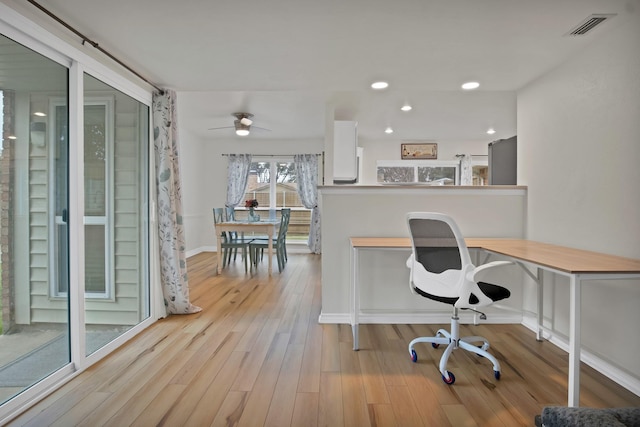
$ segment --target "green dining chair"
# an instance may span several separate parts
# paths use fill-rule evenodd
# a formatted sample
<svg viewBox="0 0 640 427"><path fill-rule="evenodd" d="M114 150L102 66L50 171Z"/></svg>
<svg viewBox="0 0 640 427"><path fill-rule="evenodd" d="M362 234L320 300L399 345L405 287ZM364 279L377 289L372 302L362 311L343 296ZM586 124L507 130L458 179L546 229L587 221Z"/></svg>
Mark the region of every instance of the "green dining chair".
<svg viewBox="0 0 640 427"><path fill-rule="evenodd" d="M232 232L222 232L217 238L221 239L221 247L223 251L223 269L228 263L230 264L232 255L236 260L237 250L241 248L246 272L248 271L248 262L250 257L249 244L254 240L250 238L245 238L241 236L236 232L230 231ZM216 224L221 222L228 221L229 210L234 208L213 208L214 223Z"/></svg>

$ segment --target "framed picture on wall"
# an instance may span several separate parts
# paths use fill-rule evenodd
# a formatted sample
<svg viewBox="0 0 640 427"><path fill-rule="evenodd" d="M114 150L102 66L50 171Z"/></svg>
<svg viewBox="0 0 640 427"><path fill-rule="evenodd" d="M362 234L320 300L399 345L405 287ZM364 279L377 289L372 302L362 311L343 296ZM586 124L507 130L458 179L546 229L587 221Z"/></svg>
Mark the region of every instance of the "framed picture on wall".
<svg viewBox="0 0 640 427"><path fill-rule="evenodd" d="M437 159L437 143L401 143L401 159Z"/></svg>

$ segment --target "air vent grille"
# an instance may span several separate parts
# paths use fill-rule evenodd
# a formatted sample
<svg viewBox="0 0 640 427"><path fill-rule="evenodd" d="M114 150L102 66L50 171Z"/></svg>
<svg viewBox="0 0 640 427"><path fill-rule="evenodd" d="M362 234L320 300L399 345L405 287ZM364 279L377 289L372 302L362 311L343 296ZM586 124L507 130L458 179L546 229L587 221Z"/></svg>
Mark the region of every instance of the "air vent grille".
<svg viewBox="0 0 640 427"><path fill-rule="evenodd" d="M579 36L584 35L603 22L615 16L617 14L595 14L590 16L571 30L567 35L574 36Z"/></svg>

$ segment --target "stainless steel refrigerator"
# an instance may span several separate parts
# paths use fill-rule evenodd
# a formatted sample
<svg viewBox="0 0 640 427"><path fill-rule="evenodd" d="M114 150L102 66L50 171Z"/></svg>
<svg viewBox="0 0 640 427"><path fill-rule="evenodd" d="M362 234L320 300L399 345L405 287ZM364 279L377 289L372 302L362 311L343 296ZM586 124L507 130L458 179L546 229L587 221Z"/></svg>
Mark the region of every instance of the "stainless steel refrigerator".
<svg viewBox="0 0 640 427"><path fill-rule="evenodd" d="M517 135L507 139L502 139L489 143L488 148L488 175L489 185L517 185Z"/></svg>

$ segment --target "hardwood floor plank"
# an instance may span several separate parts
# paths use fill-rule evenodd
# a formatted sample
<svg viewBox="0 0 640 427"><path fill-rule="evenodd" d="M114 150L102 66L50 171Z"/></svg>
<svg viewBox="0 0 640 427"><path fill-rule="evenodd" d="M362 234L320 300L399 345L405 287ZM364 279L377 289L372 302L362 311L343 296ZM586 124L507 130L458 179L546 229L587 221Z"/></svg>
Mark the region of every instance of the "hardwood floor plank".
<svg viewBox="0 0 640 427"><path fill-rule="evenodd" d="M449 329L449 325L361 325L361 351L353 351L351 326L343 324L318 324L322 304L320 255L290 254L284 273L267 274L264 262L246 275L242 262L231 263L220 276L216 274L215 255L202 253L188 259L190 295L204 309L197 314L167 317L156 323L9 422L7 426L169 426L237 425L268 426L454 426L530 426L545 405L566 405L568 354L549 342L536 342L533 333L521 325L497 324L461 325L462 335L483 335L491 341L491 351L502 364L502 378L496 382L490 362L459 349L453 352L448 367L457 377L455 385L444 385L437 367L444 348L433 349L429 344L417 345L418 363L410 361L407 345L415 336L433 336L439 328ZM581 403L596 407L640 406L640 398L587 366L581 366Z"/></svg>
<svg viewBox="0 0 640 427"><path fill-rule="evenodd" d="M351 343L340 342L340 353L341 373L343 408L348 408L344 413L344 424L347 426L363 426L370 425L368 414L368 406L366 400L366 395L362 378L357 352L353 351Z"/></svg>
<svg viewBox="0 0 640 427"><path fill-rule="evenodd" d="M248 352L235 382L232 388L235 391L251 391L262 366L264 360L267 355L275 337L279 322L279 319L269 319L263 326L259 336L250 352ZM286 334L288 341L290 335ZM284 334L278 334L281 338Z"/></svg>
<svg viewBox="0 0 640 427"><path fill-rule="evenodd" d="M442 388L438 389L439 384L433 384L416 368L411 373L405 374L405 380L411 397L425 425L433 426L446 427L450 424L442 405L439 401L438 396L442 391L451 392Z"/></svg>
<svg viewBox="0 0 640 427"><path fill-rule="evenodd" d="M290 338L290 334L277 334L268 353L263 365L248 395L247 406L240 419L238 425L243 426L260 426L264 425L273 396L275 388L281 369L283 369L283 362Z"/></svg>
<svg viewBox="0 0 640 427"><path fill-rule="evenodd" d="M404 386L388 386L389 394L395 417L399 425L404 426L418 426L423 424L423 421L407 386L403 385Z"/></svg>
<svg viewBox="0 0 640 427"><path fill-rule="evenodd" d="M321 375L321 380L319 397L318 420L318 426L324 426L341 427L345 426L344 413L342 382L340 373L336 372L323 372Z"/></svg>
<svg viewBox="0 0 640 427"><path fill-rule="evenodd" d="M177 384L167 384L140 414L137 418L134 419L131 425L137 427L156 426L160 424L164 415L166 408L172 406L176 400L178 400L185 391L186 386L183 384Z"/></svg>
<svg viewBox="0 0 640 427"><path fill-rule="evenodd" d="M222 369L224 368L228 369L236 364L240 364L243 353L233 351L240 338L240 334L235 332L229 332L226 339L222 342L220 346L189 384L186 384L185 391L174 403L164 409L165 412L162 419L158 425L164 425L168 426L181 425L189 418L202 398L210 387L216 382L221 381L220 389L223 390L228 381L232 381L236 378L231 376L238 373L235 372L226 372L220 379L216 379ZM212 411L215 407L215 402L220 402L218 397L211 407ZM230 357L233 357L233 361L229 362Z"/></svg>
<svg viewBox="0 0 640 427"><path fill-rule="evenodd" d="M290 425L293 413L301 367L304 349L303 345L295 344L290 344L287 349L281 369L278 378L265 423L263 424L266 426L276 427Z"/></svg>
<svg viewBox="0 0 640 427"><path fill-rule="evenodd" d="M451 424L452 425L458 427L476 427L478 426L464 405L444 405L444 409Z"/></svg>
<svg viewBox="0 0 640 427"><path fill-rule="evenodd" d="M247 392L236 392L232 391L228 393L226 398L211 425L213 427L224 426L224 427L237 425L246 405Z"/></svg>
<svg viewBox="0 0 640 427"><path fill-rule="evenodd" d="M321 363L321 372L340 372L340 357L339 334L339 325L333 324L325 324L323 327L323 331Z"/></svg>
<svg viewBox="0 0 640 427"><path fill-rule="evenodd" d="M379 360L373 350L361 350L357 352L357 354L359 360L365 393L367 398L367 403L372 404L381 404L390 403L389 395L380 366L378 362Z"/></svg>
<svg viewBox="0 0 640 427"><path fill-rule="evenodd" d="M371 422L371 427L402 427L402 425L397 422L392 405L390 404L369 404L369 418Z"/></svg>
<svg viewBox="0 0 640 427"><path fill-rule="evenodd" d="M164 425L170 426L177 425L188 427L197 427L211 424L215 418L220 408L226 399L242 365L245 354L237 352L232 352L229 357L225 359L224 365L215 377L205 378L205 382L208 386L201 395L194 396L197 403L189 413L184 415L188 416L182 419L178 419L179 424L175 424L165 421Z"/></svg>
<svg viewBox="0 0 640 427"><path fill-rule="evenodd" d="M297 392L295 400L294 409L292 417L291 426L295 426L316 427L318 424L319 392Z"/></svg>
<svg viewBox="0 0 640 427"><path fill-rule="evenodd" d="M322 350L323 344L322 342L324 333L323 326L316 323L309 325L308 332L304 346L304 353L298 385L297 392L319 392L322 361Z"/></svg>

